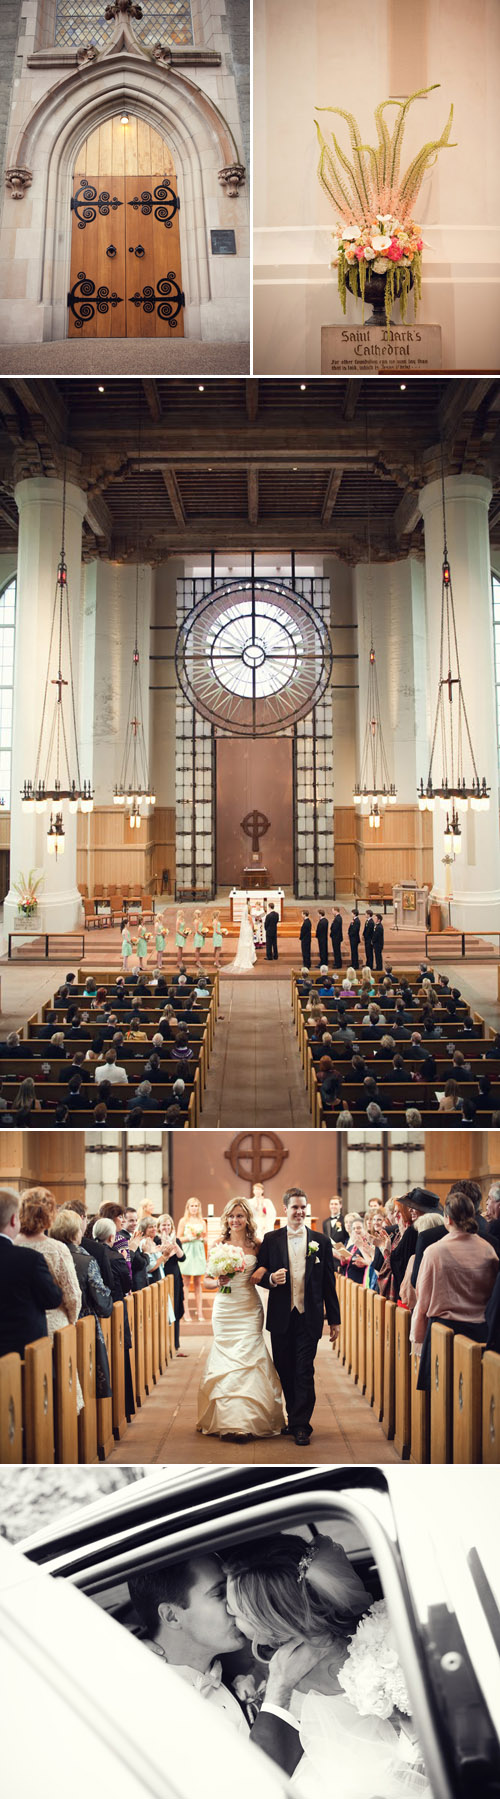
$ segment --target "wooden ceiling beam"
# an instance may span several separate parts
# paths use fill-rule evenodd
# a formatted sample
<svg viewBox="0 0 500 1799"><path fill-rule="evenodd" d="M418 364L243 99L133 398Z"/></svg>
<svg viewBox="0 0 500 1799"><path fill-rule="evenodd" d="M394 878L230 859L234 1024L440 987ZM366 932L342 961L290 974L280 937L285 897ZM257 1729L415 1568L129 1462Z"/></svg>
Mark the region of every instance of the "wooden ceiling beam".
<svg viewBox="0 0 500 1799"><path fill-rule="evenodd" d="M257 419L259 403L259 386L257 378L246 379L245 386L245 393L246 411L249 422L254 423Z"/></svg>
<svg viewBox="0 0 500 1799"><path fill-rule="evenodd" d="M186 527L186 515L175 471L171 470L163 470L163 477L164 483L169 498L177 525L185 529Z"/></svg>
<svg viewBox="0 0 500 1799"><path fill-rule="evenodd" d="M159 398L157 381L153 379L142 379L142 387L149 411L153 422L158 423L163 416Z"/></svg>
<svg viewBox="0 0 500 1799"><path fill-rule="evenodd" d="M350 420L354 418L361 395L361 389L362 383L360 378L347 380L344 402L342 410L342 414L345 419Z"/></svg>
<svg viewBox="0 0 500 1799"><path fill-rule="evenodd" d="M259 473L258 468L252 466L247 471L248 520L252 526L256 526L258 522L259 512Z"/></svg>
<svg viewBox="0 0 500 1799"><path fill-rule="evenodd" d="M321 523L323 527L329 525L337 500L343 476L344 471L343 467L331 471L329 478L326 492L323 503L321 517Z"/></svg>
<svg viewBox="0 0 500 1799"><path fill-rule="evenodd" d="M419 499L419 489L409 490L405 493L393 515L393 529L398 540L409 533L414 531L419 521L421 514Z"/></svg>

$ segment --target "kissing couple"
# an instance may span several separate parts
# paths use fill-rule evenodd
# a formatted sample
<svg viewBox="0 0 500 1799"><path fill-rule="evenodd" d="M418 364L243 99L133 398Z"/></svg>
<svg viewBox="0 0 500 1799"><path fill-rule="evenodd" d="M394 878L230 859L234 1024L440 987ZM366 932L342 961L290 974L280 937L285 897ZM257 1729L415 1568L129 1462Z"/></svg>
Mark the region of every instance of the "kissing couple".
<svg viewBox="0 0 500 1799"><path fill-rule="evenodd" d="M227 1553L195 1552L181 1561L154 1566L129 1578L130 1596L148 1647L206 1699L227 1714L228 1728L243 1732L284 1771L299 1799L318 1799L330 1789L333 1768L337 1790L347 1799L431 1799L386 1604L369 1592L341 1544L311 1526L311 1537L285 1532L228 1549Z"/></svg>

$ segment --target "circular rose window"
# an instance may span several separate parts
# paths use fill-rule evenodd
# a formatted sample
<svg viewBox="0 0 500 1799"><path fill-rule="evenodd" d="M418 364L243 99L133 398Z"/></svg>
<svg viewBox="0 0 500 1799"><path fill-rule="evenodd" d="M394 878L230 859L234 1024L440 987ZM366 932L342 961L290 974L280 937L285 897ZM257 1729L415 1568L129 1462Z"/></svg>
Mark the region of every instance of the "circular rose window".
<svg viewBox="0 0 500 1799"><path fill-rule="evenodd" d="M179 629L176 647L176 670L182 691L191 704L214 724L236 735L276 734L289 729L317 704L330 680L332 657L329 635L321 616L286 582L277 580L245 581L240 578L225 582L194 606Z"/></svg>

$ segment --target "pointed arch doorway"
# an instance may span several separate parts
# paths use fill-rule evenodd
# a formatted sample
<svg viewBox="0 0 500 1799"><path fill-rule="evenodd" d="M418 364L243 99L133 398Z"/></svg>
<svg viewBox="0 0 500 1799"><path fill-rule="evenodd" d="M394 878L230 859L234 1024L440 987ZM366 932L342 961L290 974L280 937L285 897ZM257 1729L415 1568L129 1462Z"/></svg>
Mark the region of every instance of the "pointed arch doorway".
<svg viewBox="0 0 500 1799"><path fill-rule="evenodd" d="M118 115L105 121L87 137L76 158L71 205L71 263L68 299L68 335L74 338L184 336L184 298L182 282L177 181L174 161L162 135L142 119L130 115L125 125Z"/></svg>

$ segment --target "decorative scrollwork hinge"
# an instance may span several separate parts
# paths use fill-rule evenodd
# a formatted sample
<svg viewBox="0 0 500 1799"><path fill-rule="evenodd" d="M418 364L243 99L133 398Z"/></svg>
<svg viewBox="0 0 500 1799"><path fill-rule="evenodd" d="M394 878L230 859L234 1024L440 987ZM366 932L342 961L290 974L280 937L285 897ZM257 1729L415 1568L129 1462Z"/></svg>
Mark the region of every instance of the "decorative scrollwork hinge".
<svg viewBox="0 0 500 1799"><path fill-rule="evenodd" d="M185 297L176 280L174 272L169 272L167 276L159 280L157 285L158 289L157 294L153 286L146 285L141 292L136 292L131 298L131 302L137 308L141 308L145 314L154 313L156 307L158 317L166 321L172 329L176 328L178 317L185 304Z"/></svg>
<svg viewBox="0 0 500 1799"><path fill-rule="evenodd" d="M117 305L123 303L123 298L115 293L111 293L108 287L102 285L96 289L95 283L86 276L84 271L79 271L77 279L67 297L67 304L74 318L76 328L81 329L94 318L96 310L99 314L107 314L110 308L115 309Z"/></svg>
<svg viewBox="0 0 500 1799"><path fill-rule="evenodd" d="M110 211L115 211L124 203L116 197L111 198L108 190L103 190L98 197L96 188L89 183L82 183L76 193L71 200L71 209L76 215L79 229L84 229L88 223L94 222L98 213L102 216L109 216Z"/></svg>
<svg viewBox="0 0 500 1799"><path fill-rule="evenodd" d="M139 209L143 216L149 216L153 210L155 218L167 228L171 228L175 215L180 209L180 199L165 176L163 183L157 186L152 193L148 190L144 190L139 196L135 196L128 203L136 213Z"/></svg>

